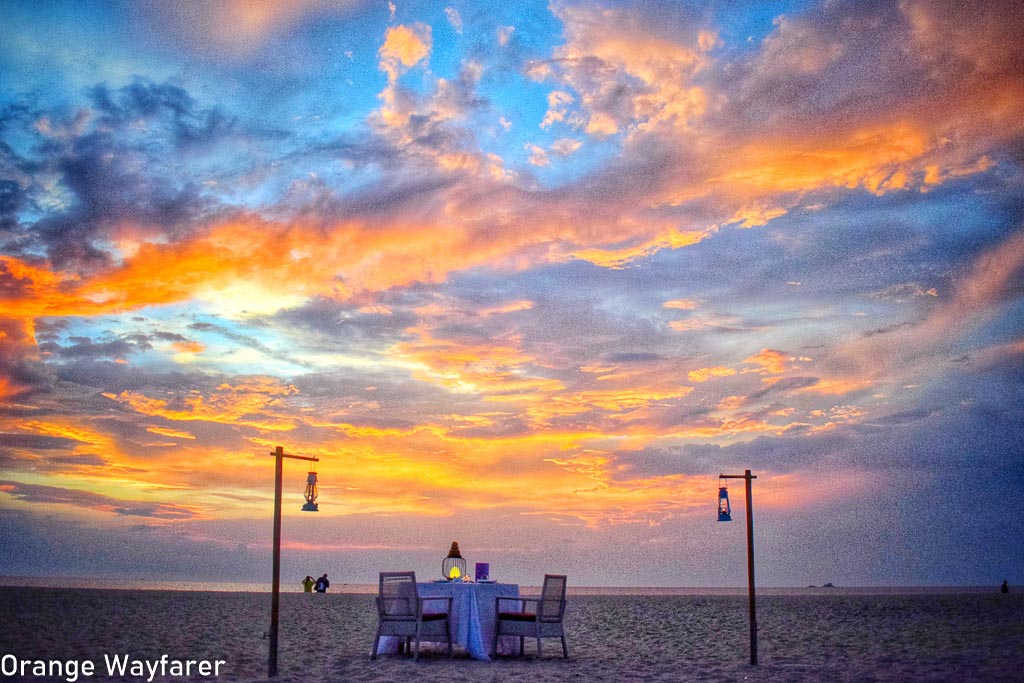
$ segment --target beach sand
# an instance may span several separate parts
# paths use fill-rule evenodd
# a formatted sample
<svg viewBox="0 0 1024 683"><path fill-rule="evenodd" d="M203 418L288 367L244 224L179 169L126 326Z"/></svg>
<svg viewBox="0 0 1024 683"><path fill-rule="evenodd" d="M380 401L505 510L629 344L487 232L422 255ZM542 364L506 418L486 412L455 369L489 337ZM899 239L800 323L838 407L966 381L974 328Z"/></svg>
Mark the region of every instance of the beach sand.
<svg viewBox="0 0 1024 683"><path fill-rule="evenodd" d="M283 593L280 624L279 681L290 683L314 681L635 681L1024 681L1024 594L1001 595L997 592L923 595L773 595L758 597L759 666L750 666L747 600L742 596L571 596L566 619L571 658L563 660L557 639L545 641L545 657L538 661L528 643L528 657L490 662L472 661L462 652L449 660L438 646L426 646L419 662L397 655L368 659L377 621L371 595ZM224 660L218 681L266 681L268 641L262 638L269 625L270 594L0 587L0 656L13 654L15 659L94 661L97 672L78 681L123 680L106 676L103 655L128 654L134 659ZM160 675L153 680L186 680ZM16 680L45 680L30 675Z"/></svg>

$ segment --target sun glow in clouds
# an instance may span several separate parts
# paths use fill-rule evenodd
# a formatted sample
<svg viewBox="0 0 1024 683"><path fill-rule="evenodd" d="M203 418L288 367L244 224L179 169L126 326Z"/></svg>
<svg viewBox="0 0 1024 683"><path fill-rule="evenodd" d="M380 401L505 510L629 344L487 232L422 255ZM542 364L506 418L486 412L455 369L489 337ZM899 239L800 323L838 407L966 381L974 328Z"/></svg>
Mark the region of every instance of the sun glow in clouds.
<svg viewBox="0 0 1024 683"><path fill-rule="evenodd" d="M371 5L303 0L276 7L228 2L189 8L82 3L62 14L27 4L5 5L0 125L0 513L11 513L0 539L13 549L1 573L39 574L33 547L56 548L62 573L96 576L122 564L145 574L224 576L224 554L234 552L231 571L254 574L271 469L263 454L279 445L321 457L321 513L288 548L292 556L365 568L351 557L401 529L423 540L450 534L492 551L488 560L524 571L533 548L558 546L582 583L689 585L735 583L729 564L695 567L694 555L723 556L711 519L715 473L753 466L773 530L771 582L805 585L829 570L837 581L954 583L992 580L927 529L939 518L991 549L991 563L1020 566L1020 551L992 533L1001 524L963 512L964 479L995 500L1019 494L1006 475L1019 460L1022 274L1021 175L1024 93L1018 7L1013 3L807 3L767 13L741 6L686 10L585 1L517 3L492 16L441 3ZM895 531L876 511L888 503L882 490L911 482L909 497L929 500L929 515L903 514ZM651 546L662 554L639 570L614 562L607 549ZM413 548L383 542L380 558L416 564L428 541ZM144 550L129 556L110 540L125 533ZM819 503L800 489L825 480ZM837 511L824 524L815 504ZM918 559L894 569L892 556Z"/></svg>

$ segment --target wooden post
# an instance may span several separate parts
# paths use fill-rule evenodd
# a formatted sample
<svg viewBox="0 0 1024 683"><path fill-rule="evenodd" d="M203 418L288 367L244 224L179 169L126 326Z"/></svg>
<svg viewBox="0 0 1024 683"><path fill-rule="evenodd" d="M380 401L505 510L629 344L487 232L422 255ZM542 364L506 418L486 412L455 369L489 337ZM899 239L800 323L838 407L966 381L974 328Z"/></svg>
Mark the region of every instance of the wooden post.
<svg viewBox="0 0 1024 683"><path fill-rule="evenodd" d="M280 601L280 549L282 516L281 509L283 469L283 458L290 458L317 462L319 458L285 454L282 447L278 446L271 455L275 457L275 491L273 533L272 603L271 608L271 621L269 637L268 678L275 678L278 673L278 644Z"/></svg>
<svg viewBox="0 0 1024 683"><path fill-rule="evenodd" d="M749 603L750 635L750 661L752 665L758 665L758 653L755 584L754 546L752 500L752 479L751 470L747 469L745 473L747 533L748 557L748 581Z"/></svg>
<svg viewBox="0 0 1024 683"><path fill-rule="evenodd" d="M275 457L275 490L273 528L273 556L271 622L269 640L268 677L272 678L277 676L278 662L278 632L280 597L280 549L281 527L281 508L284 447L277 447L274 453Z"/></svg>
<svg viewBox="0 0 1024 683"><path fill-rule="evenodd" d="M747 533L748 589L750 632L750 664L758 665L755 575L752 497L752 479L758 478L748 468L743 475L727 475L721 474L719 478L730 479L745 479Z"/></svg>

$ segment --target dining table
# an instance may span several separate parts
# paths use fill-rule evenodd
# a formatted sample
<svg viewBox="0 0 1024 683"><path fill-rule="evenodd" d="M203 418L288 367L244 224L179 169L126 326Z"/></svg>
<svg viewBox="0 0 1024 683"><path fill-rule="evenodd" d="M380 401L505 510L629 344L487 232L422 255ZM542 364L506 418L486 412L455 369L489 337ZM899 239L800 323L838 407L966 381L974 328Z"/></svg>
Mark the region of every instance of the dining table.
<svg viewBox="0 0 1024 683"><path fill-rule="evenodd" d="M453 645L463 648L474 660L490 660L496 624L496 601L497 597L519 598L519 584L491 582L466 582L454 580L433 582L417 582L417 590L420 598L439 597L451 597L450 625ZM500 636L498 644L498 653L505 655L518 654L519 640L518 636ZM402 637L381 637L378 654L397 652ZM432 603L436 605L438 601L429 601L428 606Z"/></svg>

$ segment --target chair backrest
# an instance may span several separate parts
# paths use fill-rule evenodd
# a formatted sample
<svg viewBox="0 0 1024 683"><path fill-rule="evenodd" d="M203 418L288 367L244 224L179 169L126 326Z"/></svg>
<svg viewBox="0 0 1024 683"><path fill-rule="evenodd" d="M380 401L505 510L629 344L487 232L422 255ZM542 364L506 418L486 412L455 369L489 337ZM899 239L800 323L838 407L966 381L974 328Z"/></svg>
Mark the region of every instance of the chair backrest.
<svg viewBox="0 0 1024 683"><path fill-rule="evenodd" d="M415 572L380 572L379 577L379 595L378 606L382 618L401 619L416 618L418 607L418 593L416 585Z"/></svg>
<svg viewBox="0 0 1024 683"><path fill-rule="evenodd" d="M564 613L567 575L555 575L545 574L544 581L538 611L538 618L542 621L561 621Z"/></svg>

